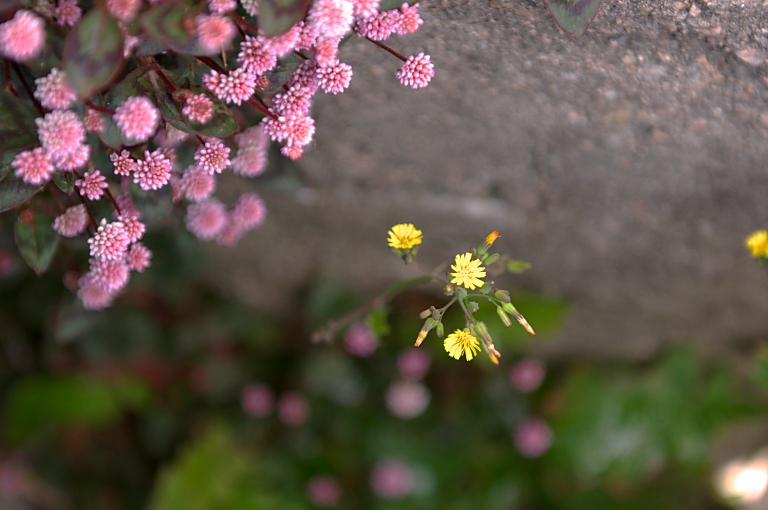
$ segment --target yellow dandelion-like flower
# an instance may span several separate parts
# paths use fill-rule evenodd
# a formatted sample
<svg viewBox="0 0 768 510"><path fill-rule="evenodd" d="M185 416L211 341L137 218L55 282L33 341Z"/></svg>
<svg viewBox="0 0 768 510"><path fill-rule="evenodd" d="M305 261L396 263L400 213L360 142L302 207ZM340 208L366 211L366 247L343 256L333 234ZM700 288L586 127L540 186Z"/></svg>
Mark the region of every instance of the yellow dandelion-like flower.
<svg viewBox="0 0 768 510"><path fill-rule="evenodd" d="M399 224L392 227L389 232L388 244L391 248L408 250L422 243L422 231L415 228L414 224Z"/></svg>
<svg viewBox="0 0 768 510"><path fill-rule="evenodd" d="M480 344L476 337L472 335L467 331L458 329L453 333L448 335L444 342L444 346L449 355L457 360L464 354L468 362L480 351Z"/></svg>
<svg viewBox="0 0 768 510"><path fill-rule="evenodd" d="M768 258L768 233L764 230L754 231L746 240L745 243L746 247L750 250L753 257L757 258L764 257Z"/></svg>
<svg viewBox="0 0 768 510"><path fill-rule="evenodd" d="M456 255L455 265L451 265L451 269L456 272L449 273L453 277L450 283L463 286L473 291L477 287L482 287L484 283L481 279L486 276L485 268L480 265L481 261L477 259L472 260L472 254L468 252L462 255L460 254Z"/></svg>

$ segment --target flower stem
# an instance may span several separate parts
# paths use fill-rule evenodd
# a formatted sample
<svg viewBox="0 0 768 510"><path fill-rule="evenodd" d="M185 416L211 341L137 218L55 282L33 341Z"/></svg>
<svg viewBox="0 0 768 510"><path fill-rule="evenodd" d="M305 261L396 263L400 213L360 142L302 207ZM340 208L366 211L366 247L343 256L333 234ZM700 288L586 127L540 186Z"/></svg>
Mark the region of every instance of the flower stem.
<svg viewBox="0 0 768 510"><path fill-rule="evenodd" d="M115 110L93 104L90 100L86 99L85 98L84 102L88 108L92 109L99 112L105 113L110 115L114 115L116 113Z"/></svg>
<svg viewBox="0 0 768 510"><path fill-rule="evenodd" d="M366 36L365 35L365 39L366 39L381 48L398 58L404 62L408 59L402 55L386 45L372 39Z"/></svg>
<svg viewBox="0 0 768 510"><path fill-rule="evenodd" d="M32 101L36 109L41 116L44 116L44 111L40 103L34 96L33 92L30 87L22 73L20 68L18 64L14 62L10 63L22 84L22 85L29 97Z"/></svg>

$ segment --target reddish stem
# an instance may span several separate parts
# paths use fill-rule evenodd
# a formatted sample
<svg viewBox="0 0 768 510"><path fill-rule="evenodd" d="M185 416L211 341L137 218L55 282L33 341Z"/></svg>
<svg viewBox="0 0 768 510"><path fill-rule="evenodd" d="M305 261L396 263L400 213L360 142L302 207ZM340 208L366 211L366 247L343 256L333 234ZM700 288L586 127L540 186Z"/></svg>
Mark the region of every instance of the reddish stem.
<svg viewBox="0 0 768 510"><path fill-rule="evenodd" d="M88 108L104 113L111 115L115 115L116 111L105 107L98 106L94 104L89 100L85 98L84 102Z"/></svg>
<svg viewBox="0 0 768 510"><path fill-rule="evenodd" d="M276 120L278 120L279 117L274 113L268 109L252 99L249 98L247 102L264 114Z"/></svg>
<svg viewBox="0 0 768 510"><path fill-rule="evenodd" d="M168 89L173 93L177 92L177 87L169 80L162 70L163 69L156 62L154 67L161 79L165 84Z"/></svg>
<svg viewBox="0 0 768 510"><path fill-rule="evenodd" d="M253 34L258 35L259 29L246 20L246 19L241 16L234 14L232 17L237 25L244 31L248 31Z"/></svg>
<svg viewBox="0 0 768 510"><path fill-rule="evenodd" d="M63 205L58 196L56 191L57 187L52 183L54 182L49 181L48 186L49 184L50 191L52 196L62 212L64 212L66 208Z"/></svg>
<svg viewBox="0 0 768 510"><path fill-rule="evenodd" d="M115 209L118 214L118 216L122 212L118 204L111 193L108 188L105 188L105 193L111 203Z"/></svg>
<svg viewBox="0 0 768 510"><path fill-rule="evenodd" d="M77 193L82 203L85 207L91 224L94 229L98 228L95 218L86 200L85 201L85 197L78 193Z"/></svg>
<svg viewBox="0 0 768 510"><path fill-rule="evenodd" d="M21 82L23 87L34 105L40 116L44 116L44 111L41 104L35 97L29 85L24 77L18 64L12 61L11 65L18 77Z"/></svg>
<svg viewBox="0 0 768 510"><path fill-rule="evenodd" d="M211 68L222 74L227 74L227 71L216 62L212 58L204 56L196 56L196 58Z"/></svg>
<svg viewBox="0 0 768 510"><path fill-rule="evenodd" d="M404 62L408 59L402 55L386 45L385 45L366 36L365 35L365 39L366 39L381 48L398 58Z"/></svg>

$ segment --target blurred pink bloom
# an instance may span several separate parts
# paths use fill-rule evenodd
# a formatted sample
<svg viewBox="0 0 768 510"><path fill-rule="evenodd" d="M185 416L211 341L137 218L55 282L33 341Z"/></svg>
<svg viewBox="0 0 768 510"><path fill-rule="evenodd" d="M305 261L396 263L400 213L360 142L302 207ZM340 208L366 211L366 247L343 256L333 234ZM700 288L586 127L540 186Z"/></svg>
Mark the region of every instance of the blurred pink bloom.
<svg viewBox="0 0 768 510"><path fill-rule="evenodd" d="M422 414L426 409L431 399L431 395L429 389L421 383L410 381L397 381L390 384L386 396L386 402L388 410L394 415L400 418L407 419L416 417Z"/></svg>
<svg viewBox="0 0 768 510"><path fill-rule="evenodd" d="M211 199L204 201L189 205L187 209L187 213L185 221L188 230L200 239L205 240L213 239L225 228L228 218L226 209L222 203L215 199Z"/></svg>
<svg viewBox="0 0 768 510"><path fill-rule="evenodd" d="M264 417L271 413L274 406L275 398L274 392L266 385L258 383L247 386L242 390L241 397L241 405L244 411L248 414L255 417Z"/></svg>
<svg viewBox="0 0 768 510"><path fill-rule="evenodd" d="M216 53L229 46L237 31L237 29L233 22L227 17L216 14L208 15L202 14L196 17L197 29L197 35L201 46L205 52L209 54Z"/></svg>
<svg viewBox="0 0 768 510"><path fill-rule="evenodd" d="M59 25L72 27L79 21L82 16L82 10L78 5L77 0L59 0L58 5L54 11Z"/></svg>
<svg viewBox="0 0 768 510"><path fill-rule="evenodd" d="M277 411L280 421L287 426L298 426L304 423L307 419L309 415L309 405L306 398L300 393L295 391L291 391L282 395L278 401L277 406Z"/></svg>
<svg viewBox="0 0 768 510"><path fill-rule="evenodd" d="M129 22L134 18L141 6L141 0L107 0L106 5L108 10L113 17L120 21Z"/></svg>
<svg viewBox="0 0 768 510"><path fill-rule="evenodd" d="M262 124L266 133L275 141L281 141L286 140L289 145L293 145L301 147L310 143L315 131L314 118L307 116L291 116L274 119L271 117L265 117Z"/></svg>
<svg viewBox="0 0 768 510"><path fill-rule="evenodd" d="M237 174L249 177L253 177L262 173L266 169L267 155L267 150L269 146L269 139L262 126L258 125L247 129L234 137L239 148L236 156L232 161L233 170Z"/></svg>
<svg viewBox="0 0 768 510"><path fill-rule="evenodd" d="M425 55L423 52L415 56L409 56L401 68L395 75L403 85L409 86L414 89L426 87L434 76L434 66L430 60L430 55Z"/></svg>
<svg viewBox="0 0 768 510"><path fill-rule="evenodd" d="M143 142L149 139L155 132L158 126L160 116L157 109L148 98L141 96L134 96L128 98L117 108L113 118L118 127L125 136L130 140L137 142Z"/></svg>
<svg viewBox="0 0 768 510"><path fill-rule="evenodd" d="M95 283L90 273L87 273L78 280L79 289L77 295L86 310L101 310L110 306L114 299L114 295Z"/></svg>
<svg viewBox="0 0 768 510"><path fill-rule="evenodd" d="M399 10L399 16L396 16L394 26L394 30L397 34L402 35L415 32L423 24L423 20L418 12L419 3L415 3L413 6L409 6L407 3L403 3Z"/></svg>
<svg viewBox="0 0 768 510"><path fill-rule="evenodd" d="M41 147L30 150L21 152L15 156L10 165L15 169L15 175L20 178L26 183L34 185L41 185L48 181L55 169L52 163Z"/></svg>
<svg viewBox="0 0 768 510"><path fill-rule="evenodd" d="M56 167L64 171L72 171L82 167L87 163L90 157L90 145L84 144L80 144L75 147L73 151L67 154L61 154L52 156L53 162Z"/></svg>
<svg viewBox="0 0 768 510"><path fill-rule="evenodd" d="M185 170L179 183L180 188L183 192L186 199L192 202L197 202L205 200L211 197L215 190L216 186L216 178L211 174L205 170L200 168L196 165L194 165Z"/></svg>
<svg viewBox="0 0 768 510"><path fill-rule="evenodd" d="M346 350L351 354L358 357L369 357L375 352L378 346L378 340L369 326L364 323L355 323L349 327L345 333L343 342Z"/></svg>
<svg viewBox="0 0 768 510"><path fill-rule="evenodd" d="M338 46L341 39L333 38L319 37L316 42L316 45L314 49L314 58L315 60L321 68L335 65L338 60Z"/></svg>
<svg viewBox="0 0 768 510"><path fill-rule="evenodd" d="M271 37L263 36L263 43L267 49L277 55L277 57L282 57L292 52L298 43L301 36L301 25L294 24L289 30L277 36Z"/></svg>
<svg viewBox="0 0 768 510"><path fill-rule="evenodd" d="M129 250L126 259L130 270L140 272L142 272L151 265L152 252L145 246L141 243L134 243Z"/></svg>
<svg viewBox="0 0 768 510"><path fill-rule="evenodd" d="M13 272L15 265L15 259L13 254L9 251L4 249L0 249L0 278L10 276ZM0 484L2 484L1 480Z"/></svg>
<svg viewBox="0 0 768 510"><path fill-rule="evenodd" d="M308 17L309 21L316 29L321 36L332 37L343 37L350 29L354 20L353 3L349 0L315 0L310 8Z"/></svg>
<svg viewBox="0 0 768 510"><path fill-rule="evenodd" d="M211 139L198 147L195 152L194 158L200 168L211 174L217 173L221 173L223 169L230 165L229 155L231 150L223 144L222 140L217 139Z"/></svg>
<svg viewBox="0 0 768 510"><path fill-rule="evenodd" d="M307 497L315 506L322 507L332 507L337 505L341 498L342 492L342 488L336 478L332 476L324 475L326 476L318 476L314 477L308 482L306 490Z"/></svg>
<svg viewBox="0 0 768 510"><path fill-rule="evenodd" d="M302 156L303 152L303 148L287 145L282 147L280 151L282 155L292 160L297 160Z"/></svg>
<svg viewBox="0 0 768 510"><path fill-rule="evenodd" d="M85 231L88 221L86 209L84 204L80 204L70 207L62 214L55 218L53 225L54 230L61 236L72 238L77 236Z"/></svg>
<svg viewBox="0 0 768 510"><path fill-rule="evenodd" d="M54 67L48 75L35 80L36 89L33 96L38 99L43 107L51 110L68 108L77 98L76 94L66 79L65 73Z"/></svg>
<svg viewBox="0 0 768 510"><path fill-rule="evenodd" d="M293 115L300 116L304 116L308 114L311 104L311 95L308 90L295 86L293 86L284 92L274 96L272 108L279 116L289 116Z"/></svg>
<svg viewBox="0 0 768 510"><path fill-rule="evenodd" d="M377 464L371 474L370 483L372 489L375 494L381 498L390 500L401 499L409 495L413 491L414 485L414 472L409 466L402 462L395 460L389 460Z"/></svg>
<svg viewBox="0 0 768 510"><path fill-rule="evenodd" d="M241 195L231 211L230 215L234 223L246 230L251 229L264 223L267 214L267 210L263 200L255 193L246 193Z"/></svg>
<svg viewBox="0 0 768 510"><path fill-rule="evenodd" d="M234 0L209 0L208 2L209 10L214 13L218 13L222 14L234 11L237 7L237 2Z"/></svg>
<svg viewBox="0 0 768 510"><path fill-rule="evenodd" d="M286 87L290 88L295 86L306 90L310 96L316 92L320 84L318 77L318 71L319 67L316 61L312 59L306 60L295 70L286 84Z"/></svg>
<svg viewBox="0 0 768 510"><path fill-rule="evenodd" d="M73 111L63 110L55 110L35 120L38 130L38 136L47 155L53 160L69 156L78 151L85 140L85 129L83 124Z"/></svg>
<svg viewBox="0 0 768 510"><path fill-rule="evenodd" d="M85 127L87 132L94 132L99 133L104 130L104 119L102 115L95 110L91 109L87 109L84 119Z"/></svg>
<svg viewBox="0 0 768 510"><path fill-rule="evenodd" d="M534 458L541 456L550 448L553 438L552 430L546 422L537 418L529 418L516 429L514 436L514 444L523 457Z"/></svg>
<svg viewBox="0 0 768 510"><path fill-rule="evenodd" d="M127 250L130 240L124 226L121 222L117 222L107 223L107 219L102 219L95 234L87 241L90 246L90 255L99 260L112 260L122 258Z"/></svg>
<svg viewBox="0 0 768 510"><path fill-rule="evenodd" d="M300 35L295 48L297 50L301 50L303 49L308 50L313 47L318 36L317 30L310 24L300 20L297 24L300 28Z"/></svg>
<svg viewBox="0 0 768 510"><path fill-rule="evenodd" d="M114 153L110 155L110 159L113 163L115 175L124 176L128 176L137 169L137 163L131 156L127 150L123 150L120 154Z"/></svg>
<svg viewBox="0 0 768 510"><path fill-rule="evenodd" d="M535 359L524 359L511 366L509 373L509 381L511 386L520 393L529 393L534 391L539 388L544 378L546 371L544 364L540 361Z"/></svg>
<svg viewBox="0 0 768 510"><path fill-rule="evenodd" d="M98 200L104 193L104 189L108 187L105 177L101 174L99 170L95 170L94 172L85 172L82 179L78 179L74 182L75 186L79 188L79 192L81 196L85 196L90 200Z"/></svg>
<svg viewBox="0 0 768 510"><path fill-rule="evenodd" d="M402 377L411 380L418 380L424 377L430 368L431 362L431 357L423 348L409 348L401 353L398 357L398 368Z"/></svg>
<svg viewBox="0 0 768 510"><path fill-rule="evenodd" d="M142 238L147 227L138 219L137 215L133 214L130 212L121 212L117 217L118 221L123 223L126 232L131 243L136 242Z"/></svg>
<svg viewBox="0 0 768 510"><path fill-rule="evenodd" d="M380 0L352 0L355 15L365 18L373 15L377 13L379 8Z"/></svg>
<svg viewBox="0 0 768 510"><path fill-rule="evenodd" d="M204 94L199 94L191 96L187 101L185 105L182 109L182 114L188 118L189 120L203 124L207 123L213 115L213 102Z"/></svg>
<svg viewBox="0 0 768 510"><path fill-rule="evenodd" d="M348 64L337 62L327 67L321 67L318 71L318 78L321 86L326 93L338 94L342 92L348 87L352 77L352 68Z"/></svg>
<svg viewBox="0 0 768 510"><path fill-rule="evenodd" d="M127 284L129 276L129 267L124 257L110 260L96 259L94 258L90 259L90 269L91 281L106 291L112 293L120 290Z"/></svg>
<svg viewBox="0 0 768 510"><path fill-rule="evenodd" d="M23 62L31 59L39 55L45 45L46 35L43 20L29 10L18 10L12 19L0 25L0 54L14 61Z"/></svg>
<svg viewBox="0 0 768 510"><path fill-rule="evenodd" d="M247 230L234 222L230 213L226 225L216 238L217 244L224 246L231 247L235 246L242 238L245 234Z"/></svg>

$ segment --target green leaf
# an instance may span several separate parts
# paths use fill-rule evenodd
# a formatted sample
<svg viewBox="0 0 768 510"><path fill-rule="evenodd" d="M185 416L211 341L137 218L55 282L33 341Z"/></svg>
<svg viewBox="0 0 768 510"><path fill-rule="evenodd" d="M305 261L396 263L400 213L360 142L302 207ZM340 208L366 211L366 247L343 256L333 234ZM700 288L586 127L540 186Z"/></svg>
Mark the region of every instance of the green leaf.
<svg viewBox="0 0 768 510"><path fill-rule="evenodd" d="M173 205L172 198L172 191L170 183L156 190L143 190L137 186L131 186L130 191L132 200L137 209L152 223L161 223L165 221L171 213Z"/></svg>
<svg viewBox="0 0 768 510"><path fill-rule="evenodd" d="M292 74L303 62L301 58L295 55L291 54L280 60L275 68L263 75L270 80L270 85L263 91L269 94L280 91L283 86L288 80Z"/></svg>
<svg viewBox="0 0 768 510"><path fill-rule="evenodd" d="M20 253L29 266L39 275L47 269L55 252L59 239L51 224L51 219L30 209L26 209L20 213L14 228L15 238Z"/></svg>
<svg viewBox="0 0 768 510"><path fill-rule="evenodd" d="M36 114L33 108L21 99L17 98L5 91L0 91L0 152L22 149L38 144L37 131L35 122Z"/></svg>
<svg viewBox="0 0 768 510"><path fill-rule="evenodd" d="M150 9L140 16L139 23L150 38L176 52L186 54L202 55L210 53L201 47L194 33L194 19L186 17L189 11L188 6L171 2L166 2ZM154 51L155 48L145 48L144 50Z"/></svg>
<svg viewBox="0 0 768 510"><path fill-rule="evenodd" d="M505 267L506 271L515 274L520 274L530 269L531 265L529 262L520 260L513 260L506 261Z"/></svg>
<svg viewBox="0 0 768 510"><path fill-rule="evenodd" d="M0 213L16 207L24 203L42 189L42 186L36 186L28 184L16 177L14 173L8 172L6 176L0 183ZM6 157L8 155L2 155L0 158Z"/></svg>
<svg viewBox="0 0 768 510"><path fill-rule="evenodd" d="M601 4L601 0L545 0L546 5L560 28L566 32L577 38L581 37L585 32L597 13Z"/></svg>
<svg viewBox="0 0 768 510"><path fill-rule="evenodd" d="M52 179L56 186L63 192L68 195L72 193L74 190L75 175L71 172L64 172L62 173L56 172L52 175Z"/></svg>
<svg viewBox="0 0 768 510"><path fill-rule="evenodd" d="M197 134L204 136L210 136L220 138L225 138L237 132L239 128L237 121L229 108L220 100L205 93L203 89L198 87L192 90L198 94L203 93L213 101L213 116L206 124L202 125L197 122L191 122L184 119L175 102L169 98L160 102L160 106L164 119L176 128L188 133Z"/></svg>
<svg viewBox="0 0 768 510"><path fill-rule="evenodd" d="M116 77L123 63L123 38L116 21L109 16L104 8L94 8L84 16L66 38L62 59L62 63L68 80L80 97L87 97L107 84Z"/></svg>
<svg viewBox="0 0 768 510"><path fill-rule="evenodd" d="M303 17L309 4L309 0L262 0L259 6L259 28L266 36L271 37L277 36L282 34L289 30L293 25Z"/></svg>

